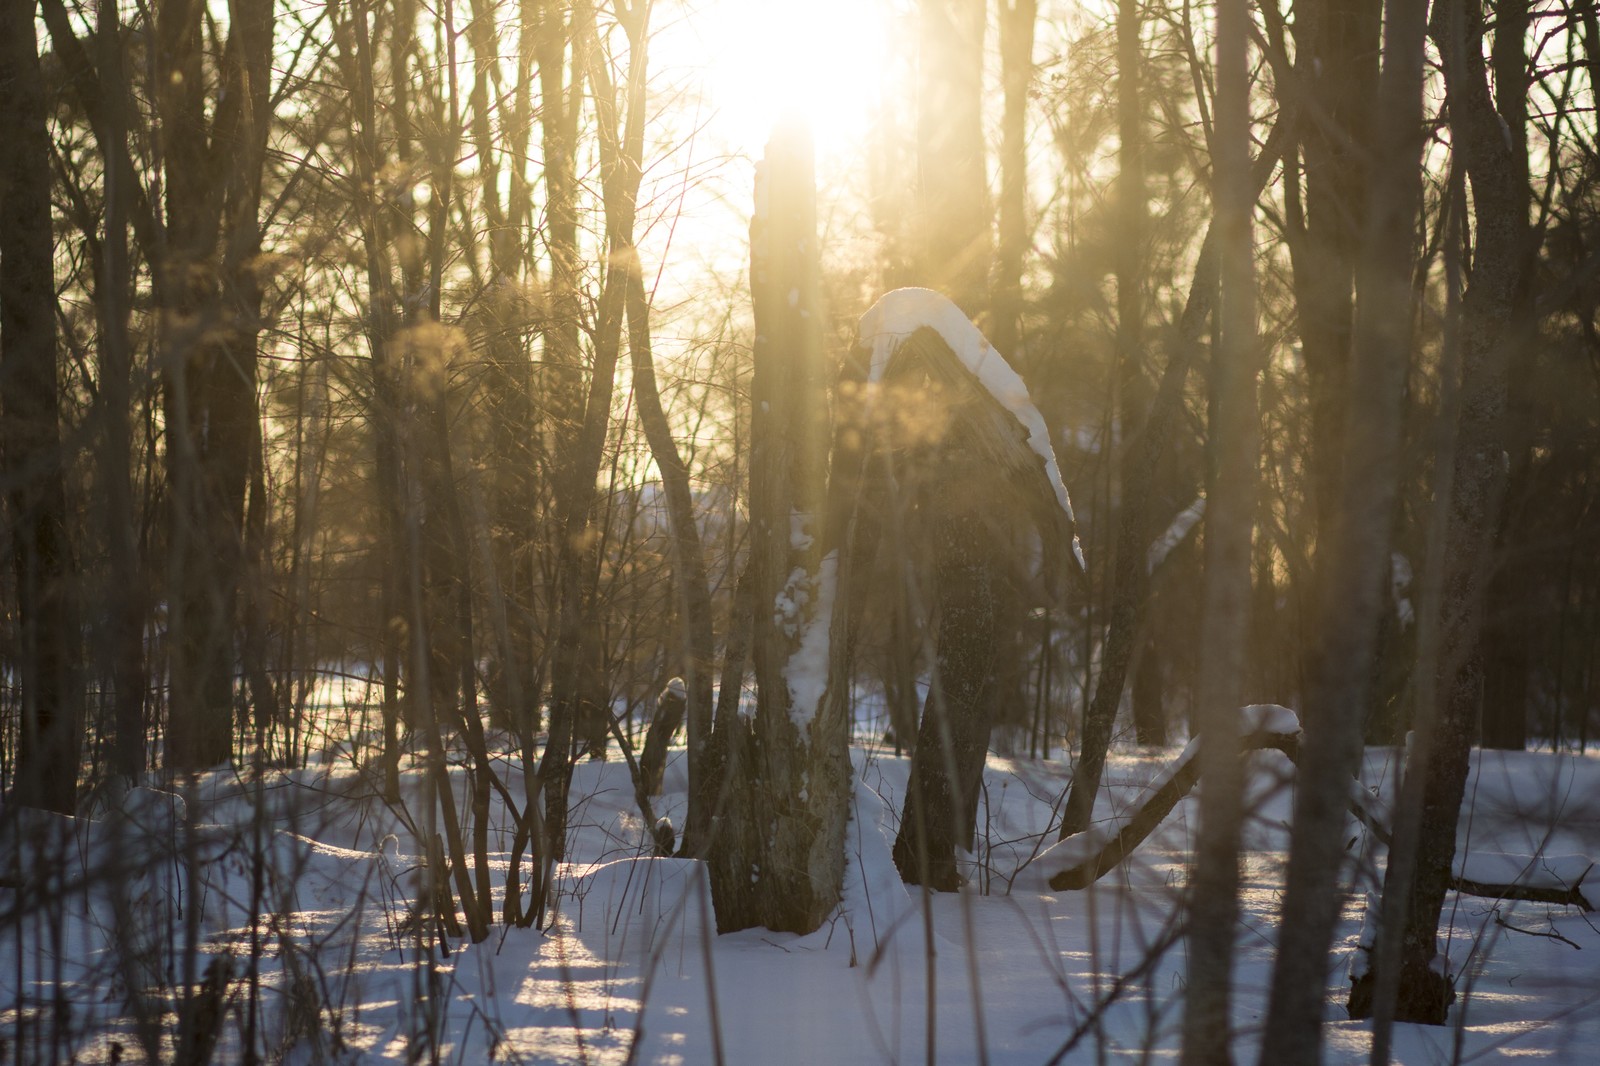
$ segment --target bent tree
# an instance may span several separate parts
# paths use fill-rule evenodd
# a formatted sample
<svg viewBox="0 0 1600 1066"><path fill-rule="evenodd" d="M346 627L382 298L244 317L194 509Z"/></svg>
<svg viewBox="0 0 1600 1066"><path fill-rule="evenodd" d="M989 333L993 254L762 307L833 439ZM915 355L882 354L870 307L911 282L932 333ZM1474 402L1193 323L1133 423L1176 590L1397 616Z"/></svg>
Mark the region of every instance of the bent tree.
<svg viewBox="0 0 1600 1066"><path fill-rule="evenodd" d="M914 750L905 812L893 852L903 879L946 891L959 887L954 848L971 846L979 785L991 722L988 714L1003 649L992 555L1030 515L1040 531L1047 564L1082 570L1074 515L1046 427L1021 378L952 301L928 289L907 288L888 293L861 318L859 359L868 355L865 398L842 423L859 422L870 450L863 496L878 503L855 520L860 527L915 508L931 540L934 590L925 594L908 586L906 600L937 609L940 616L932 679ZM915 586L909 569L901 578ZM876 541L875 531L858 539Z"/></svg>
<svg viewBox="0 0 1600 1066"><path fill-rule="evenodd" d="M821 330L812 150L804 130L788 125L774 134L758 172L755 214L751 226L755 374L752 383L751 552L740 595L749 597L751 654L757 687L755 715L746 717L728 691L742 678L742 665L730 654L713 733L710 768L716 791L707 857L719 932L757 926L803 932L817 928L840 900L850 790L848 684L860 611L851 572L874 557L898 462L928 470L935 553L945 601L934 682L913 767L913 795L895 855L904 876L943 887L954 879L954 846L969 836L988 729L983 715L995 630L980 503L955 503L983 478L1006 494L1009 509L1034 515L1046 539L1046 555L1083 569L1071 505L1043 420L1021 379L951 300L928 289L901 289L884 296L860 321L857 344L839 380L830 430ZM941 432L918 446L898 447L893 427L905 427L894 403L912 397L942 406ZM941 470L937 460L966 456Z"/></svg>

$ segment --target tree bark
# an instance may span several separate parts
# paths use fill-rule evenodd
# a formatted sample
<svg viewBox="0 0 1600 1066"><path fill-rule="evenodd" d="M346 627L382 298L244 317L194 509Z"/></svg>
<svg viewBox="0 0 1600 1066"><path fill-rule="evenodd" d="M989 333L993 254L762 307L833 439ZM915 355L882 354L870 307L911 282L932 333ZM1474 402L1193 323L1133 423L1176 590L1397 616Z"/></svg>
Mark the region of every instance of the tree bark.
<svg viewBox="0 0 1600 1066"><path fill-rule="evenodd" d="M1142 9L1137 0L1119 0L1117 15L1117 106L1119 135L1117 195L1118 239L1116 243L1117 314L1116 345L1121 456L1120 460L1121 498L1124 503L1137 494L1151 495L1155 487L1135 484L1135 479L1153 476L1140 467L1135 430L1145 422L1153 396L1145 371L1145 304L1146 248L1149 227L1146 185L1144 99L1142 87ZM1137 743L1143 746L1165 744L1167 732L1160 679L1162 648L1147 634L1140 648L1132 692L1132 713ZM1141 553L1140 565L1115 570L1116 577L1131 579L1131 589L1113 589L1113 601L1127 596L1142 606L1149 594L1149 571Z"/></svg>
<svg viewBox="0 0 1600 1066"><path fill-rule="evenodd" d="M480 163L478 190L488 225L488 272L481 326L487 375L485 394L490 422L488 531L498 593L497 618L503 619L503 636L489 669L487 687L496 724L519 731L530 729L538 696L534 665L535 557L537 441L540 434L533 417L532 362L526 344L532 321L522 289L526 254L518 215L526 184L515 145L510 145L506 193L502 195L493 119L506 113L491 105L491 88L500 91L500 43L495 4L473 0L468 33L474 56L471 96L472 136ZM507 140L528 136L531 71L516 81L512 114L502 119L500 131ZM533 33L531 18L522 32Z"/></svg>
<svg viewBox="0 0 1600 1066"><path fill-rule="evenodd" d="M1244 796L1239 711L1251 601L1252 537L1256 512L1260 439L1256 386L1261 356L1256 329L1253 223L1255 199L1249 178L1250 74L1248 61L1250 14L1246 0L1223 0L1218 9L1216 58L1217 96L1213 173L1221 289L1219 315L1221 346L1212 355L1208 429L1216 460L1216 475L1208 487L1200 675L1194 718L1202 744L1195 761L1206 783L1200 797L1197 849L1189 898L1189 968L1183 1027L1183 1060L1187 1063L1231 1063L1232 970L1238 910L1238 855Z"/></svg>
<svg viewBox="0 0 1600 1066"><path fill-rule="evenodd" d="M1443 60L1453 146L1471 184L1476 245L1468 286L1461 302L1461 405L1453 462L1448 524L1444 542L1436 717L1430 745L1417 755L1425 774L1415 870L1406 889L1395 1020L1442 1024L1454 995L1450 977L1436 969L1438 925L1451 880L1458 818L1482 704L1483 676L1480 648L1484 596L1492 566L1492 550L1505 484L1503 435L1511 357L1515 347L1517 310L1525 301L1533 259L1525 159L1518 159L1517 138L1504 132L1517 113L1502 114L1491 95L1483 52L1484 12L1479 0L1449 0L1434 7L1430 31Z"/></svg>
<svg viewBox="0 0 1600 1066"><path fill-rule="evenodd" d="M390 245L397 222L391 205L399 196L381 176L389 169L379 136L374 75L377 62L372 35L380 31L383 20L377 17L370 32L365 5L357 5L336 32L341 62L353 88L355 162L361 188L373 191L359 198L358 220L367 267L367 304L364 324L369 357L369 420L374 440L374 496L378 510L376 552L380 586L377 646L382 678L381 712L384 736L382 758L385 798L399 803L400 720L399 691L404 650L402 635L405 629L403 517L404 485L400 465L398 377L391 345L399 330L400 317Z"/></svg>
<svg viewBox="0 0 1600 1066"><path fill-rule="evenodd" d="M924 285L945 293L972 319L988 311L990 269L993 245L988 199L983 124L983 44L986 18L984 0L919 0L920 52L918 98L918 272Z"/></svg>
<svg viewBox="0 0 1600 1066"><path fill-rule="evenodd" d="M1368 144L1377 89L1381 0L1319 0L1296 10L1297 59L1289 92L1301 96L1297 124L1305 187L1303 220L1292 218L1289 239L1296 304L1310 400L1311 430L1310 486L1316 546L1327 542L1340 518L1339 484L1354 322L1354 281L1366 201L1364 153Z"/></svg>
<svg viewBox="0 0 1600 1066"><path fill-rule="evenodd" d="M75 808L81 741L81 696L77 682L81 656L74 612L74 569L66 531L65 481L60 426L49 135L46 104L35 30L35 2L6 3L0 11L0 145L0 290L0 454L4 455L19 639L14 659L22 704L13 801L70 815Z"/></svg>
<svg viewBox="0 0 1600 1066"><path fill-rule="evenodd" d="M846 687L849 624L839 602L849 584L848 514L824 511L829 445L813 162L808 134L784 124L774 134L757 174L756 209L751 225L751 283L755 322L748 582L752 606L751 648L758 695L754 722L741 717L727 675L712 746L722 794L711 828L708 861L718 931L725 932L756 926L805 933L818 928L839 900L844 866L844 836L852 776L849 763ZM826 662L800 654L807 637L828 642ZM833 458L836 480L852 466L837 438ZM854 492L828 488L828 502L854 501Z"/></svg>
<svg viewBox="0 0 1600 1066"><path fill-rule="evenodd" d="M1366 706L1379 616L1387 603L1382 587L1388 576L1390 532L1399 474L1401 404L1412 339L1410 287L1416 214L1420 200L1421 102L1424 6L1417 0L1389 0L1381 104L1357 282L1358 303L1339 469L1338 495L1331 501L1336 518L1319 553L1312 655L1304 699L1305 749L1319 756L1302 764L1302 778L1296 793L1288 880L1261 1062L1315 1064L1319 1059L1328 949L1339 904L1344 814L1362 746L1362 716L1351 711Z"/></svg>
<svg viewBox="0 0 1600 1066"><path fill-rule="evenodd" d="M1485 676L1480 735L1483 746L1506 750L1522 750L1527 746L1532 674L1528 590L1537 584L1528 557L1532 551L1518 498L1531 489L1532 453L1536 429L1528 395L1539 351L1531 285L1525 284L1514 299L1500 344L1507 348L1506 361L1525 370L1508 380L1507 407L1502 437L1508 468L1495 521L1494 574L1488 579L1480 651ZM1511 181L1525 188L1529 185L1527 34L1530 22L1529 0L1502 0L1494 6L1495 29L1490 54L1494 86L1494 102L1510 144L1506 162L1513 172Z"/></svg>
<svg viewBox="0 0 1600 1066"><path fill-rule="evenodd" d="M130 386L132 349L129 327L132 298L132 270L128 244L129 210L136 191L125 187L126 174L113 162L107 169L104 179L104 232L95 292L99 341L99 469L105 493L106 537L111 571L120 577L112 594L111 615L108 625L115 693L113 716L115 739L113 762L117 773L132 781L145 770L147 665L145 660L146 574L138 546L133 489L131 414L133 400ZM127 83L122 61L122 34L116 4L104 4L99 8L96 41L99 78L117 87ZM124 94L111 93L94 125L103 158L114 161L126 152L128 125Z"/></svg>
<svg viewBox="0 0 1600 1066"><path fill-rule="evenodd" d="M957 891L963 884L955 863L956 848L970 849L990 729L989 698L997 649L994 529L971 501L985 498L977 471L964 478L948 470L945 484L930 502L934 565L940 620L932 684L921 717L899 832L893 846L893 858L903 880L942 891Z"/></svg>
<svg viewBox="0 0 1600 1066"><path fill-rule="evenodd" d="M156 13L156 108L162 124L166 182L166 240L158 260L157 298L172 505L169 532L169 639L173 652L167 750L169 766L194 771L228 760L232 751L239 592L245 575L244 506L256 433L256 377L262 296L260 198L269 122L273 8L271 0L249 0L236 6L222 69L223 90L208 107L202 40L204 5L192 0L163 5Z"/></svg>
<svg viewBox="0 0 1600 1066"><path fill-rule="evenodd" d="M688 726L688 767L690 782L687 815L681 838L686 853L699 854L705 841L713 799L705 769L705 752L712 725L712 677L715 656L711 593L690 485L690 473L674 442L657 383L650 340L648 299L638 257L629 265L628 294L629 344L638 414L654 459L662 477L671 533L671 558L683 629L682 664ZM648 742L646 756L652 755Z"/></svg>
<svg viewBox="0 0 1600 1066"><path fill-rule="evenodd" d="M1001 120L999 234L993 302L993 332L996 348L1015 364L1022 358L1023 272L1028 245L1027 210L1027 114L1034 71L1033 52L1037 14L1037 0L1002 0L998 17L1004 102Z"/></svg>
<svg viewBox="0 0 1600 1066"><path fill-rule="evenodd" d="M591 83L600 127L601 177L609 265L600 297L589 384L581 427L567 454L557 493L560 530L557 551L557 628L552 656L550 736L538 772L544 795L544 863L549 864L564 855L572 764L580 736L604 750L605 730L595 737L595 722L610 718L605 680L598 672L600 630L596 591L599 539L591 528L615 382L632 260L638 256L632 240L642 160L648 7L641 5L623 25L630 43L625 101L620 102L590 11L574 29L575 47L585 59L584 75ZM543 912L543 897L534 912Z"/></svg>

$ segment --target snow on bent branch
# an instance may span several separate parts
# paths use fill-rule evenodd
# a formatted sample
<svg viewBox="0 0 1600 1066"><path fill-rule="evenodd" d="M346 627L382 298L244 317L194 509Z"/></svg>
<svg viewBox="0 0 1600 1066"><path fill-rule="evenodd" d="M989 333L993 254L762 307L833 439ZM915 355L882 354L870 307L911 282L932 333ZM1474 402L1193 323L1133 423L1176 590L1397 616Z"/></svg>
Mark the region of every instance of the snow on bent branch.
<svg viewBox="0 0 1600 1066"><path fill-rule="evenodd" d="M1073 509L1044 420L1022 379L953 301L932 289L903 287L885 294L863 315L858 324L858 344L872 353L866 379L869 385L883 384L897 367L899 356L916 346L930 374L975 385L971 392L984 401L981 421L999 431L983 434L998 465L1022 479L1030 498L1048 500L1055 527L1061 529L1079 574L1086 570ZM836 547L825 555L813 575L797 567L773 603L774 623L800 639L783 670L789 692L791 720L803 731L815 718L826 692L839 561ZM791 514L791 546L800 551L812 543L811 514ZM912 339L921 331L933 331L944 345L916 345Z"/></svg>
<svg viewBox="0 0 1600 1066"><path fill-rule="evenodd" d="M925 288L907 287L887 292L861 317L858 327L859 343L872 351L868 383L881 383L888 377L892 364L915 333L924 328L936 332L971 380L1026 432L1026 447L1038 461L1034 466L1054 497L1069 533L1073 558L1080 574L1086 567L1075 527L1075 516L1045 422L1020 376L954 302L941 293ZM1023 469L1025 461L1019 456L1007 455L1008 465Z"/></svg>

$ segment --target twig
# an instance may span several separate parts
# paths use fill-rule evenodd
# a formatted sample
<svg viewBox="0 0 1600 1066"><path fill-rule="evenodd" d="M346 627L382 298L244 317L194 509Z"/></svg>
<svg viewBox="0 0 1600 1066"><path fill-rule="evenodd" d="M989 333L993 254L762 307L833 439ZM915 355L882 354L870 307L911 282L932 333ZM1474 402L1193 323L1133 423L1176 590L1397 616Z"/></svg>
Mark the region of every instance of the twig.
<svg viewBox="0 0 1600 1066"><path fill-rule="evenodd" d="M1575 950L1582 950L1580 945L1553 929L1542 932L1514 925L1504 919L1497 910L1494 916L1495 924L1510 931L1532 936L1556 940L1571 947Z"/></svg>

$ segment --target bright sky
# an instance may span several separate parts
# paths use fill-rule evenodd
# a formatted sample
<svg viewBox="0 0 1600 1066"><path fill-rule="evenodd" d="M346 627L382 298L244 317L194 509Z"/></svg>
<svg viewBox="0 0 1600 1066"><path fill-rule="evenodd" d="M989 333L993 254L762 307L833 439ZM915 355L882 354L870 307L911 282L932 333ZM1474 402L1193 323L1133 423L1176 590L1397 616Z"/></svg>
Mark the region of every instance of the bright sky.
<svg viewBox="0 0 1600 1066"><path fill-rule="evenodd" d="M652 66L658 70L690 72L703 90L709 108L707 132L735 152L757 157L775 120L786 111L796 111L810 121L823 165L854 154L869 130L871 112L882 91L884 63L889 51L891 11L887 0L685 0L681 7L663 4L655 13L660 32L652 44Z"/></svg>
<svg viewBox="0 0 1600 1066"><path fill-rule="evenodd" d="M753 169L779 117L798 113L811 127L817 155L820 224L827 233L831 212L856 210L864 195L868 150L875 114L890 84L895 27L906 22L899 0L659 0L652 14L650 57L654 130L667 139L647 148L641 220L655 220L639 237L647 271L666 265L656 303L659 311L706 294L707 286L742 278L748 267L747 223L753 203ZM660 355L672 359L676 329L663 320L658 331Z"/></svg>

